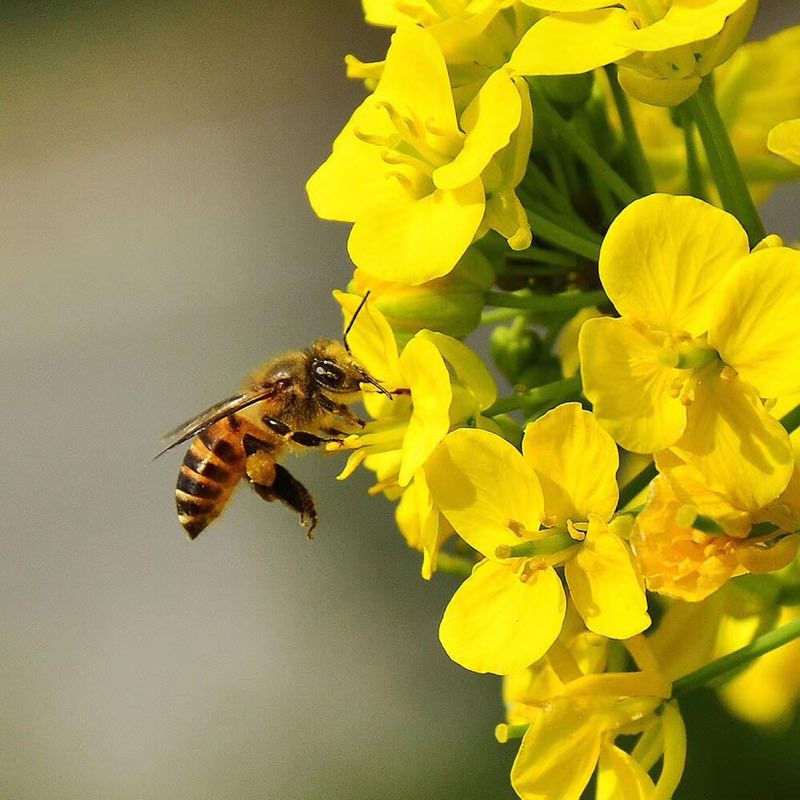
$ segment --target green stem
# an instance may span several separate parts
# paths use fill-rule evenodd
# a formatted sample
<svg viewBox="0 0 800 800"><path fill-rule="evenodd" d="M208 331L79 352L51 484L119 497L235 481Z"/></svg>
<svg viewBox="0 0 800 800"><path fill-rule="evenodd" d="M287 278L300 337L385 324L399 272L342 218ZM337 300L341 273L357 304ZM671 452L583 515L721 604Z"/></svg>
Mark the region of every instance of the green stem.
<svg viewBox="0 0 800 800"><path fill-rule="evenodd" d="M800 618L759 636L749 644L727 655L721 657L675 681L672 693L673 697L680 697L747 663L800 637Z"/></svg>
<svg viewBox="0 0 800 800"><path fill-rule="evenodd" d="M516 309L498 308L489 310L483 311L480 320L480 326L489 325L501 323L510 320L514 319L519 316L521 312Z"/></svg>
<svg viewBox="0 0 800 800"><path fill-rule="evenodd" d="M564 167L555 148L548 146L545 155L552 179L560 195L566 198L572 208L572 202L570 196L569 184L567 178Z"/></svg>
<svg viewBox="0 0 800 800"><path fill-rule="evenodd" d="M612 64L605 67L607 73L612 93L625 138L628 146L628 152L636 179L637 187L642 194L651 194L656 192L655 183L649 163L645 155L632 114L627 96L617 80L617 67Z"/></svg>
<svg viewBox="0 0 800 800"><path fill-rule="evenodd" d="M704 180L697 150L694 134L694 123L692 117L685 108L679 111L684 138L685 149L687 161L687 168L689 191L691 195L702 200L707 200L707 196L705 191Z"/></svg>
<svg viewBox="0 0 800 800"><path fill-rule="evenodd" d="M546 312L565 311L576 311L582 308L607 303L607 297L603 289L584 292L571 291L550 295L535 295L524 290L520 293L512 293L492 291L486 293L485 305L506 308L515 308L530 311Z"/></svg>
<svg viewBox="0 0 800 800"><path fill-rule="evenodd" d="M573 213L564 213L532 198L528 197L528 202L524 203L526 208L535 213L554 223L572 231L588 240L592 241L599 245L602 241L601 235L591 228L580 218Z"/></svg>
<svg viewBox="0 0 800 800"><path fill-rule="evenodd" d="M535 92L535 106L545 124L549 124L576 157L588 167L596 171L598 178L604 181L610 190L623 204L628 205L640 196L597 152L550 104L542 92Z"/></svg>
<svg viewBox="0 0 800 800"><path fill-rule="evenodd" d="M556 188L539 168L534 161L530 160L523 181L523 185L530 189L532 192L537 193L545 200L563 212L571 212L572 210L568 199Z"/></svg>
<svg viewBox="0 0 800 800"><path fill-rule="evenodd" d="M711 172L719 192L724 208L738 218L747 232L752 247L766 236L766 231L751 196L745 179L731 142L715 101L713 86L709 79L705 78L694 96L685 102L695 121L702 141Z"/></svg>
<svg viewBox="0 0 800 800"><path fill-rule="evenodd" d="M522 392L512 396L498 399L490 408L483 412L484 416L490 417L516 410L522 409L545 403L562 396L569 396L580 390L580 377L576 375Z"/></svg>
<svg viewBox="0 0 800 800"><path fill-rule="evenodd" d="M598 243L557 224L532 211L528 210L528 218L532 228L534 236L548 243L596 262L599 257L600 247Z"/></svg>
<svg viewBox="0 0 800 800"><path fill-rule="evenodd" d="M601 213L606 226L610 226L611 223L617 215L618 211L608 186L600 179L595 169L589 169L590 180L596 197L599 203Z"/></svg>
<svg viewBox="0 0 800 800"><path fill-rule="evenodd" d="M559 251L532 246L522 251L508 253L506 256L506 262L510 264L523 264L527 263L536 264L544 264L564 267L568 269L577 267L580 261L572 254L564 253Z"/></svg>
<svg viewBox="0 0 800 800"><path fill-rule="evenodd" d="M636 497L657 475L657 470L654 462L652 462L638 473L627 483L620 489L618 508L622 509Z"/></svg>

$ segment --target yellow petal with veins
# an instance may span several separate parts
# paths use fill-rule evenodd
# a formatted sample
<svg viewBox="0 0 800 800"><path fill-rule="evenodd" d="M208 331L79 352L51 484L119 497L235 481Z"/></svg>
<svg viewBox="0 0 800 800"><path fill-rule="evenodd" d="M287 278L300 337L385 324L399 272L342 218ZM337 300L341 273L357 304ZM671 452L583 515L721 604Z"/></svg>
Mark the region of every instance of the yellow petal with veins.
<svg viewBox="0 0 800 800"><path fill-rule="evenodd" d="M584 73L606 64L618 61L633 52L630 47L618 44L620 36L635 29L631 16L624 9L606 8L570 14L559 14L546 17L535 23L523 37L513 53L509 65L512 70L521 75L559 75Z"/></svg>
<svg viewBox="0 0 800 800"><path fill-rule="evenodd" d="M449 373L440 353L432 343L415 337L404 348L399 364L401 373L411 392L413 410L403 439L401 463L398 480L400 486L406 486L416 471L420 469L441 440L445 437L449 428L449 408L452 396Z"/></svg>
<svg viewBox="0 0 800 800"><path fill-rule="evenodd" d="M640 763L629 754L617 747L610 741L604 740L601 747L598 766L596 800L653 800L655 788L652 780Z"/></svg>
<svg viewBox="0 0 800 800"><path fill-rule="evenodd" d="M617 639L627 639L647 629L650 624L645 593L627 546L596 516L590 520L588 532L576 555L566 564L565 573L571 596L588 629L601 635Z"/></svg>
<svg viewBox="0 0 800 800"><path fill-rule="evenodd" d="M794 468L794 459L789 436L779 423L765 409L755 389L737 377L722 375L712 365L700 374L694 400L689 407L686 432L672 448L678 456L698 470L708 488L723 495L738 509L753 511L769 504L786 488Z"/></svg>
<svg viewBox="0 0 800 800"><path fill-rule="evenodd" d="M525 540L522 535L509 529L509 521L513 520L532 533L538 531L543 508L541 489L534 470L510 443L488 431L463 428L450 433L429 459L425 468L428 484L435 503L462 538L489 559L495 559L495 549L501 545L515 545Z"/></svg>
<svg viewBox="0 0 800 800"><path fill-rule="evenodd" d="M472 242L483 217L485 206L485 194L480 178L454 190L437 190L418 198L408 193L400 202L376 207L356 221L348 241L348 251L354 263L366 273L382 279L417 285L441 276L451 271Z"/></svg>
<svg viewBox="0 0 800 800"><path fill-rule="evenodd" d="M669 333L685 331L696 337L706 332L715 309L714 293L735 262L750 252L746 233L735 217L695 198L660 194L654 194L638 200L626 207L612 223L601 247L599 270L604 288L620 314L637 319L653 329Z"/></svg>
<svg viewBox="0 0 800 800"><path fill-rule="evenodd" d="M466 184L479 177L495 153L509 144L512 134L519 124L522 110L520 94L507 71L500 69L491 75L461 117L461 126L466 135L462 148L452 161L434 170L432 177L437 188L450 189Z"/></svg>
<svg viewBox="0 0 800 800"><path fill-rule="evenodd" d="M475 672L505 675L519 672L543 656L557 637L562 625L566 608L566 601L561 581L551 567L533 571L525 582L508 566L486 560L480 563L453 596L444 614L439 631L440 639L449 656L457 663Z"/></svg>
<svg viewBox="0 0 800 800"><path fill-rule="evenodd" d="M680 371L663 365L659 360L661 348L656 336L624 319L602 318L588 320L583 324L579 337L579 350L584 395L593 403L594 413L600 423L622 447L634 452L651 453L675 443L684 431L686 423L686 410L673 388L682 375Z"/></svg>
<svg viewBox="0 0 800 800"><path fill-rule="evenodd" d="M584 710L576 703L558 703L543 709L525 735L512 768L511 777L513 788L523 800L579 800L596 766L600 751L603 723L599 714L593 714L591 708Z"/></svg>
<svg viewBox="0 0 800 800"><path fill-rule="evenodd" d="M800 251L785 247L767 247L744 258L734 267L716 295L715 313L709 329L709 344L718 350L723 360L736 369L742 379L756 387L762 397L780 397L800 391L800 315L798 308L800 293Z"/></svg>
<svg viewBox="0 0 800 800"><path fill-rule="evenodd" d="M568 403L557 407L527 426L522 445L523 455L536 472L542 487L545 515L554 517L557 525L565 525L568 519L575 521L587 520L592 512L607 522L616 508L619 496L616 477L619 461L617 448L611 437L601 427L594 416L576 403Z"/></svg>

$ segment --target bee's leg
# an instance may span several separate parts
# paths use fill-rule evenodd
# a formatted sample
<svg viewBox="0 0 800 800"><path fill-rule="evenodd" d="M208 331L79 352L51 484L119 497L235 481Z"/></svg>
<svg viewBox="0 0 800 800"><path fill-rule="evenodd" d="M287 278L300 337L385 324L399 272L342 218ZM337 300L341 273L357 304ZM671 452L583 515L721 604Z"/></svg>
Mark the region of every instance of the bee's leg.
<svg viewBox="0 0 800 800"><path fill-rule="evenodd" d="M245 434L242 440L246 456L245 470L248 478L252 484L269 486L274 482L276 473L275 456L275 445L261 440L251 434Z"/></svg>
<svg viewBox="0 0 800 800"><path fill-rule="evenodd" d="M352 425L363 428L367 423L355 414L347 405L338 403L332 400L324 394L319 394L318 399L319 405L326 411L342 418Z"/></svg>
<svg viewBox="0 0 800 800"><path fill-rule="evenodd" d="M263 423L272 431L287 440L306 447L318 447L324 444L334 442L339 444L343 441L339 438L333 438L323 437L316 434L304 431L295 431L283 422L274 418L265 415L262 419Z"/></svg>
<svg viewBox="0 0 800 800"><path fill-rule="evenodd" d="M307 535L310 540L318 523L318 517L313 499L306 487L301 483L283 466L276 464L274 481L269 486L253 482L252 485L257 494L269 502L276 500L280 501L300 514L301 524L307 528Z"/></svg>

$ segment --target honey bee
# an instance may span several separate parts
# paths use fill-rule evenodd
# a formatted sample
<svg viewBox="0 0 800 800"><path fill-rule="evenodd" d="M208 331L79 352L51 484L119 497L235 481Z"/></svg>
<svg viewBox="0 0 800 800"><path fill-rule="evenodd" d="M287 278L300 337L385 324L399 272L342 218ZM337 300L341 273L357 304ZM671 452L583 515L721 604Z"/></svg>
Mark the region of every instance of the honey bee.
<svg viewBox="0 0 800 800"><path fill-rule="evenodd" d="M341 442L341 437L366 424L347 407L360 398L360 385L365 382L391 398L392 394L354 361L346 337L367 299L365 295L348 325L342 341L319 339L308 348L283 354L257 368L246 378L237 394L218 403L189 420L164 437L167 445L158 456L193 438L183 460L176 485L176 505L179 520L191 540L195 539L222 511L240 480L245 476L256 493L268 502L278 500L297 512L311 539L319 520L313 499L307 488L278 461L292 445L304 448L318 448L330 442Z"/></svg>

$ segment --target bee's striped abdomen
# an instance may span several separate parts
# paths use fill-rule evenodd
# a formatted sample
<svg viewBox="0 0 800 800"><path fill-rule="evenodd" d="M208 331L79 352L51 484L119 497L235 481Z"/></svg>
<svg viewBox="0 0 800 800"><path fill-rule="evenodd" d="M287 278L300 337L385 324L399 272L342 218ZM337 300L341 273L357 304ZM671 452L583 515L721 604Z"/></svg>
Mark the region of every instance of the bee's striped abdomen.
<svg viewBox="0 0 800 800"><path fill-rule="evenodd" d="M191 539L196 538L221 512L245 470L245 454L239 430L239 424L234 415L210 426L194 439L183 460L176 487L176 504L179 520Z"/></svg>

